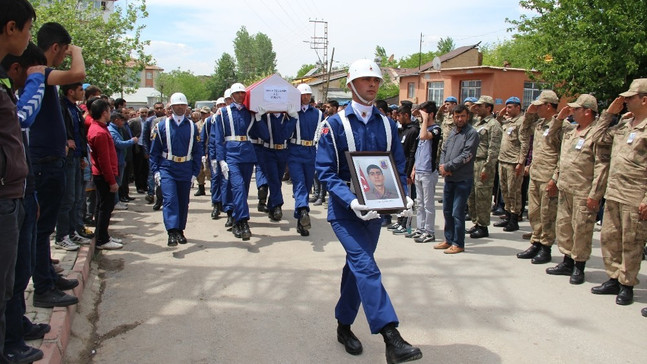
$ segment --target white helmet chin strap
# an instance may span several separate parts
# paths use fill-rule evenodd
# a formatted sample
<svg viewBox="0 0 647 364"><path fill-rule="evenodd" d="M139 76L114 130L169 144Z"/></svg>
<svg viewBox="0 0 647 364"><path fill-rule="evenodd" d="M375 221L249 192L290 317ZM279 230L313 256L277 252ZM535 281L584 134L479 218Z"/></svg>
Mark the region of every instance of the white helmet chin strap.
<svg viewBox="0 0 647 364"><path fill-rule="evenodd" d="M350 84L350 86L354 93L360 101L367 105L372 105L373 101L375 101L375 99L371 100L370 101L365 99L361 96L360 96L355 87L353 83L353 81L351 81Z"/></svg>

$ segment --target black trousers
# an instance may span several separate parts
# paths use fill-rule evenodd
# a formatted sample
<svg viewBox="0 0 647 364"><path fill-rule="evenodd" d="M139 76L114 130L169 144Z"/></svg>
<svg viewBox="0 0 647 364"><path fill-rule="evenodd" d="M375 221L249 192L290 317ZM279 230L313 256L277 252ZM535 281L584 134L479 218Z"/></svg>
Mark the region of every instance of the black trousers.
<svg viewBox="0 0 647 364"><path fill-rule="evenodd" d="M112 212L113 212L115 200L115 193L110 192L110 186L105 180L103 176L93 175L96 191L96 195L97 199L95 216L96 222L96 229L95 233L96 239L96 245L101 245L106 243L109 241L110 237L108 233L108 229Z"/></svg>

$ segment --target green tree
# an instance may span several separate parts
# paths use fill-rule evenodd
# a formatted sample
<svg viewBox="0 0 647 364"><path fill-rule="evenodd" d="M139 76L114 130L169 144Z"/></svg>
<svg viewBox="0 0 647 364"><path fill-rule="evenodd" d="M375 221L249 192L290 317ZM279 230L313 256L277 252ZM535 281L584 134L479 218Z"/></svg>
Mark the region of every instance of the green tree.
<svg viewBox="0 0 647 364"><path fill-rule="evenodd" d="M236 68L236 60L229 53L223 53L216 63L215 70L212 80L212 84L210 88L212 97L210 98L215 99L224 95L224 91L237 81Z"/></svg>
<svg viewBox="0 0 647 364"><path fill-rule="evenodd" d="M400 89L398 84L392 82L390 77L388 73L383 72L384 81L378 91L376 100L384 100L393 97L399 94Z"/></svg>
<svg viewBox="0 0 647 364"><path fill-rule="evenodd" d="M93 2L74 0L60 0L56 1L38 0L31 0L32 5L36 8L37 19L34 25L33 34L37 33L38 28L45 22L57 22L63 25L71 35L73 44L80 46L83 50L87 76L86 81L101 88L105 94L126 91L139 86L139 76L145 65L151 63L151 56L144 54L144 46L150 42L141 40L140 34L144 26L137 22L148 16L145 0L128 2L124 9L116 7L115 11L104 18L102 10L92 7Z"/></svg>
<svg viewBox="0 0 647 364"><path fill-rule="evenodd" d="M316 67L316 65L314 64L303 64L299 70L298 70L295 78L297 78L297 79L302 77Z"/></svg>
<svg viewBox="0 0 647 364"><path fill-rule="evenodd" d="M166 97L176 92L181 92L185 94L190 105L192 105L195 101L212 99L210 90L208 88L208 78L195 76L194 74L189 71L183 71L178 69L167 73L167 72L160 74L157 79L157 89Z"/></svg>
<svg viewBox="0 0 647 364"><path fill-rule="evenodd" d="M448 38L440 38L437 45L437 53L440 55L450 52L455 49L455 44L452 38L450 37L446 37Z"/></svg>
<svg viewBox="0 0 647 364"><path fill-rule="evenodd" d="M388 56L386 50L382 47L378 45L377 44L375 51L375 58L379 61L381 66L384 67L396 67L397 63L394 59L393 53L391 56Z"/></svg>
<svg viewBox="0 0 647 364"><path fill-rule="evenodd" d="M563 95L572 96L581 93L594 93L599 101L609 100L627 88L632 79L645 76L647 72L647 46L645 42L647 35L647 2L631 0L532 0L519 2L521 6L538 14L537 16L522 15L518 20L509 20L518 33L517 39L530 45L532 67L542 72L542 78L554 84L556 90Z"/></svg>
<svg viewBox="0 0 647 364"><path fill-rule="evenodd" d="M512 67L530 69L534 66L535 62L531 61L534 56L532 46L524 37L514 37L512 39L501 42L489 44L485 44L479 48L483 56L483 65L487 65L501 67L507 62Z"/></svg>
<svg viewBox="0 0 647 364"><path fill-rule="evenodd" d="M420 64L421 66L428 62L432 61L435 56L436 58L436 52L430 51L431 52L419 53L415 53L401 58L397 63L397 68L418 68Z"/></svg>
<svg viewBox="0 0 647 364"><path fill-rule="evenodd" d="M276 72L276 55L273 49L271 39L261 32L254 35L250 35L245 26L241 26L240 30L237 31L234 41L234 51L236 59L238 81L247 85L258 79L269 75Z"/></svg>

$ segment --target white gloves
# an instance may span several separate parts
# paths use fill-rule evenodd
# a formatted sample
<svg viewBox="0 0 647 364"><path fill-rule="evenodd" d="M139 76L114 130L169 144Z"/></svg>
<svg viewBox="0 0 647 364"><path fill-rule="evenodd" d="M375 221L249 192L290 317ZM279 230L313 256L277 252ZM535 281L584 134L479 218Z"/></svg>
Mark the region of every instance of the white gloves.
<svg viewBox="0 0 647 364"><path fill-rule="evenodd" d="M376 211L372 210L369 211L369 208L365 205L360 204L357 199L355 199L351 201L350 207L356 215L356 216L362 220L366 221L378 218L380 217L378 213ZM368 211L364 216L362 213L364 211Z"/></svg>
<svg viewBox="0 0 647 364"><path fill-rule="evenodd" d="M154 179L157 186L160 186L161 184L161 177L160 172L156 172L154 175Z"/></svg>
<svg viewBox="0 0 647 364"><path fill-rule="evenodd" d="M217 171L218 165L218 161L216 160L211 160L211 168L213 172Z"/></svg>
<svg viewBox="0 0 647 364"><path fill-rule="evenodd" d="M291 117L296 118L298 118L298 115L299 107L296 106L292 104L288 104L287 114Z"/></svg>
<svg viewBox="0 0 647 364"><path fill-rule="evenodd" d="M409 196L406 196L407 203L406 206L406 210L404 210L397 216L406 217L410 217L414 216L413 210L414 202Z"/></svg>
<svg viewBox="0 0 647 364"><path fill-rule="evenodd" d="M192 187L195 182L196 182L197 178L196 176L192 176L191 181L191 183Z"/></svg>
<svg viewBox="0 0 647 364"><path fill-rule="evenodd" d="M229 172L229 168L227 163L223 160L222 160L218 162L220 166L222 174L225 179L228 179L229 175L228 172Z"/></svg>
<svg viewBox="0 0 647 364"><path fill-rule="evenodd" d="M409 211L410 210L412 209L414 205L414 201L408 196L406 196L406 200L407 202L406 207Z"/></svg>
<svg viewBox="0 0 647 364"><path fill-rule="evenodd" d="M201 160L202 164L206 164L207 159L206 156L202 156Z"/></svg>
<svg viewBox="0 0 647 364"><path fill-rule="evenodd" d="M266 113L266 111L262 106L258 106L257 109L255 116L256 121L260 121L262 117L262 115Z"/></svg>

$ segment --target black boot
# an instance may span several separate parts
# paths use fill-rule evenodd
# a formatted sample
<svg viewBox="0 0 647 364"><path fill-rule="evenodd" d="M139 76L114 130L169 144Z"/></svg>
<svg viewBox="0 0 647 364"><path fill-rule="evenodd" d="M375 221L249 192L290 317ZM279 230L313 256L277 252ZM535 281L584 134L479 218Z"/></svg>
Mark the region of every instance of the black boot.
<svg viewBox="0 0 647 364"><path fill-rule="evenodd" d="M357 355L362 354L363 348L361 343L351 330L350 325L344 325L338 322L337 335L338 341L344 345L346 352L352 355Z"/></svg>
<svg viewBox="0 0 647 364"><path fill-rule="evenodd" d="M214 204L213 209L211 213L211 219L218 219L222 210L222 206L221 202L218 202Z"/></svg>
<svg viewBox="0 0 647 364"><path fill-rule="evenodd" d="M411 345L403 339L393 323L390 323L380 330L386 345L386 358L387 364L399 363L416 360L422 358L422 353L420 349Z"/></svg>
<svg viewBox="0 0 647 364"><path fill-rule="evenodd" d="M565 254L563 261L555 266L546 269L546 273L552 275L562 275L571 276L574 272L574 265L575 263L571 257Z"/></svg>
<svg viewBox="0 0 647 364"><path fill-rule="evenodd" d="M493 226L498 227L505 227L509 223L511 215L510 212L506 211L505 212L505 218L498 222L493 224Z"/></svg>
<svg viewBox="0 0 647 364"><path fill-rule="evenodd" d="M476 239L480 238L487 237L489 236L489 232L487 227L481 226L477 226L477 229L473 232L470 234L470 238Z"/></svg>
<svg viewBox="0 0 647 364"><path fill-rule="evenodd" d="M249 240L251 238L252 234L249 227L248 222L247 220L243 220L239 223L240 229L240 234L243 241Z"/></svg>
<svg viewBox="0 0 647 364"><path fill-rule="evenodd" d="M173 247L178 245L179 241L179 238L175 231L176 230L169 230L168 233L168 240L167 244L169 247Z"/></svg>
<svg viewBox="0 0 647 364"><path fill-rule="evenodd" d="M518 221L518 215L511 215L509 220L508 221L507 225L503 228L503 231L510 232L519 230Z"/></svg>
<svg viewBox="0 0 647 364"><path fill-rule="evenodd" d="M266 205L268 194L268 185L264 185L258 188L258 195L259 201L257 209L260 212L268 212L267 205Z"/></svg>
<svg viewBox="0 0 647 364"><path fill-rule="evenodd" d="M584 271L586 262L584 261L582 262L575 262L573 272L571 275L570 280L569 279L570 284L579 284L577 285L584 283L585 279L585 276Z"/></svg>
<svg viewBox="0 0 647 364"><path fill-rule="evenodd" d="M155 195L156 199L155 203L152 208L153 208L154 211L157 211L161 209L163 202L163 197L161 189L158 185L155 189Z"/></svg>
<svg viewBox="0 0 647 364"><path fill-rule="evenodd" d="M308 212L305 208L301 208L299 212L299 217L297 220L297 232L302 236L309 236L309 229L311 228L311 224L310 219Z"/></svg>
<svg viewBox="0 0 647 364"><path fill-rule="evenodd" d="M184 232L180 230L177 234L178 236L178 240L179 244L187 244L188 241L187 240L183 233Z"/></svg>
<svg viewBox="0 0 647 364"><path fill-rule="evenodd" d="M277 206L270 210L268 214L270 219L273 221L280 221L282 218L282 210L280 206Z"/></svg>
<svg viewBox="0 0 647 364"><path fill-rule="evenodd" d="M533 242L529 248L524 251L517 254L517 258L522 259L531 259L535 257L540 250L542 245L538 242Z"/></svg>
<svg viewBox="0 0 647 364"><path fill-rule="evenodd" d="M227 220L225 224L225 227L229 229L226 230L231 230L231 227L232 229L234 223L232 213L232 211L227 211Z"/></svg>
<svg viewBox="0 0 647 364"><path fill-rule="evenodd" d="M534 258L531 259L531 263L534 264L544 264L549 262L552 260L551 251L551 246L541 245L541 249Z"/></svg>
<svg viewBox="0 0 647 364"><path fill-rule="evenodd" d="M237 238L241 238L241 231L240 222L235 222L232 227L232 231L233 235Z"/></svg>
<svg viewBox="0 0 647 364"><path fill-rule="evenodd" d="M467 234L471 234L478 230L478 225L475 225L470 228L465 230L466 235Z"/></svg>
<svg viewBox="0 0 647 364"><path fill-rule="evenodd" d="M594 294L604 295L609 294L617 295L620 291L620 285L617 279L612 278L598 286L592 287L590 291Z"/></svg>
<svg viewBox="0 0 647 364"><path fill-rule="evenodd" d="M620 290L616 298L616 304L621 305L628 305L633 303L633 286L629 286L621 284L620 285Z"/></svg>
<svg viewBox="0 0 647 364"><path fill-rule="evenodd" d="M200 184L199 186L198 184L198 191L193 195L196 196L202 196L206 195L205 188L204 184Z"/></svg>

